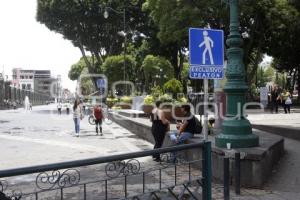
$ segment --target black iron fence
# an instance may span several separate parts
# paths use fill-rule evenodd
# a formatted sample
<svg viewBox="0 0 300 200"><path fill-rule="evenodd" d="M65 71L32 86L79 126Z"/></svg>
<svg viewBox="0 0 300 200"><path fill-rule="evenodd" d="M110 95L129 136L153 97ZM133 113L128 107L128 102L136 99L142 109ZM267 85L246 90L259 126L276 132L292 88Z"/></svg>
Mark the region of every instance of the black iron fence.
<svg viewBox="0 0 300 200"><path fill-rule="evenodd" d="M45 102L49 100L52 98L48 95L47 95L35 92L28 90L23 90L13 87L10 86L10 82L5 82L1 80L0 81L0 109L9 109L14 107L14 106L18 107L22 107L24 102L25 97L27 96L32 104L33 105L41 105L47 103Z"/></svg>
<svg viewBox="0 0 300 200"><path fill-rule="evenodd" d="M0 200L35 199L77 199L81 200L92 199L172 199L200 199L211 200L211 146L210 142L201 142L201 143L182 145L153 150L149 150L138 152L67 162L0 171ZM188 160L186 155L192 151L197 151L202 152L202 156L201 160ZM161 160L159 163L152 161L151 156L156 154L161 154Z"/></svg>

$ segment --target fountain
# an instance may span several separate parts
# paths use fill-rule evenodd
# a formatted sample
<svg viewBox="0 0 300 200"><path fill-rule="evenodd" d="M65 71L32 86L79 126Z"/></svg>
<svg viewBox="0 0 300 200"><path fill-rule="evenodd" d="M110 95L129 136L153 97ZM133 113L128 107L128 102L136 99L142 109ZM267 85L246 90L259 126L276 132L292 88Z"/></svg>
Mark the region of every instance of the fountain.
<svg viewBox="0 0 300 200"><path fill-rule="evenodd" d="M28 96L26 96L24 100L24 102L25 110L29 110L30 108L30 104Z"/></svg>

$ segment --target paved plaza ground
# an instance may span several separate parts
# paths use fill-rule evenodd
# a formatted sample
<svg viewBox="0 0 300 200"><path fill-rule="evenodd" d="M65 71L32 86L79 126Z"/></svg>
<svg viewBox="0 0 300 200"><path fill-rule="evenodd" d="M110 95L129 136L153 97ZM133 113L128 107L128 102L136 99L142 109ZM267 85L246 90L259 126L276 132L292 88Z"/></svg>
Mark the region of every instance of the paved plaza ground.
<svg viewBox="0 0 300 200"><path fill-rule="evenodd" d="M74 137L74 123L71 115L62 114L58 115L55 111L56 105L34 107L32 111L25 112L23 109L14 110L0 111L0 125L1 129L0 134L1 146L0 144L1 160L6 162L1 162L0 169L4 169L28 166L74 160L93 157L97 157L130 152L140 151L146 149L151 149L153 145L136 137L130 132L116 124L111 122L107 123L103 123L103 136L96 136L95 127L89 124L87 115L81 122L81 132L79 138Z"/></svg>
<svg viewBox="0 0 300 200"><path fill-rule="evenodd" d="M1 156L1 160L0 170L12 168L67 161L131 152L139 151L147 149L152 149L153 145L143 140L138 138L127 130L112 122L102 124L104 136L97 136L95 132L94 127L89 124L86 116L81 123L81 133L79 138L74 137L74 126L72 116L64 114L60 115L54 112L57 106L53 105L34 107L32 111L25 112L24 109L0 111L0 137L1 143L0 148ZM242 196L237 196L232 192L231 199L252 200L252 199L293 200L300 200L300 141L285 138L285 144L286 154L274 170L273 175L265 185L264 190L246 189L242 189ZM299 128L300 122L300 113L296 112L289 115L283 114L275 114L256 112L251 112L248 117L251 123L288 126ZM214 199L223 199L222 185L214 184L212 189ZM144 161L153 164L153 160L149 159Z"/></svg>

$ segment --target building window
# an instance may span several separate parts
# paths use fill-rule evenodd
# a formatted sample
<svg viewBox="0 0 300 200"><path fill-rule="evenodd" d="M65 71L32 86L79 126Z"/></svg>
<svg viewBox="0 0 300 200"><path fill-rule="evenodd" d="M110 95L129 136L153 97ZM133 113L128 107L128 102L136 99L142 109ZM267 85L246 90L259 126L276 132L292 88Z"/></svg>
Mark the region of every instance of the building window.
<svg viewBox="0 0 300 200"><path fill-rule="evenodd" d="M21 79L24 79L24 76L20 76Z"/></svg>
<svg viewBox="0 0 300 200"><path fill-rule="evenodd" d="M26 84L22 84L22 89L25 90L26 88Z"/></svg>
<svg viewBox="0 0 300 200"><path fill-rule="evenodd" d="M30 90L31 90L31 84L27 84L27 89Z"/></svg>

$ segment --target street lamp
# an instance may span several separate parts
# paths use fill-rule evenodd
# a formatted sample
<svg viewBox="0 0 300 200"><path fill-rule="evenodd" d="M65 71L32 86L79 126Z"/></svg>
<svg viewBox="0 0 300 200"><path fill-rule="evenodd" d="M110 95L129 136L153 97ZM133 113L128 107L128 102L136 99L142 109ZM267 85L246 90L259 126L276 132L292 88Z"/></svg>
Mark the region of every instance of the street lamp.
<svg viewBox="0 0 300 200"><path fill-rule="evenodd" d="M123 72L123 78L124 82L126 81L126 45L127 41L126 26L126 12L125 8L121 11L116 10L110 7L106 6L105 9L104 13L103 14L103 15L106 20L109 16L109 12L108 12L109 10L118 14L122 14L123 16L123 29L124 35L123 33L124 39L124 47L123 45L124 51L124 56L123 69L124 67ZM123 83L125 84L127 83L125 83ZM127 90L127 86L126 89ZM127 91L126 92L127 95Z"/></svg>
<svg viewBox="0 0 300 200"><path fill-rule="evenodd" d="M222 127L222 132L216 137L215 141L217 147L225 148L229 142L233 148L240 148L253 147L258 146L259 142L258 136L253 134L251 125L248 119L244 116L244 112L243 108L246 100L245 98L245 94L249 87L246 85L245 78L246 74L243 61L243 50L241 47L243 42L239 29L240 25L238 17L238 0L229 0L230 10L230 33L226 42L229 47L227 51L228 63L226 73L227 82L224 88L227 98L227 104L226 117L223 122Z"/></svg>

